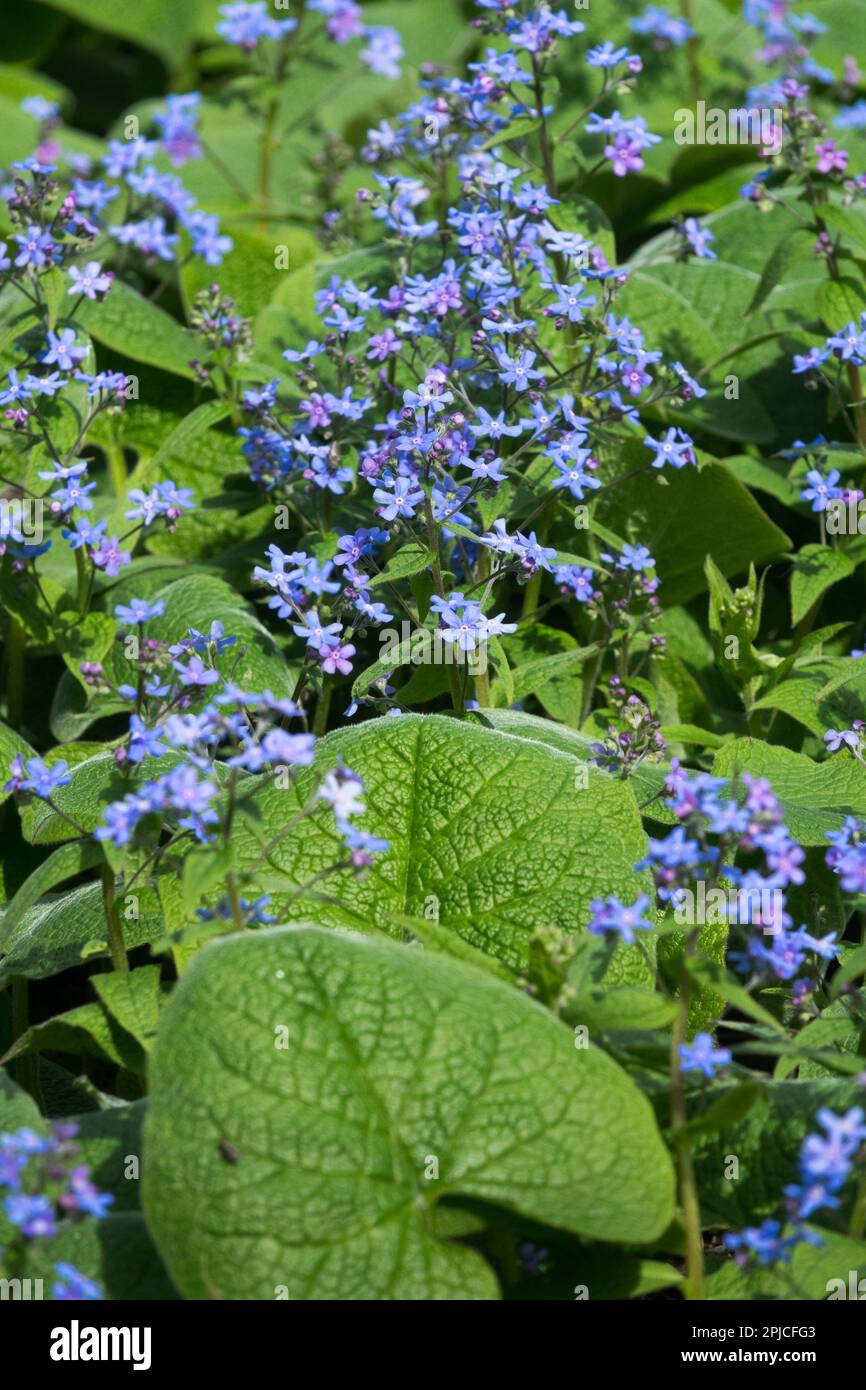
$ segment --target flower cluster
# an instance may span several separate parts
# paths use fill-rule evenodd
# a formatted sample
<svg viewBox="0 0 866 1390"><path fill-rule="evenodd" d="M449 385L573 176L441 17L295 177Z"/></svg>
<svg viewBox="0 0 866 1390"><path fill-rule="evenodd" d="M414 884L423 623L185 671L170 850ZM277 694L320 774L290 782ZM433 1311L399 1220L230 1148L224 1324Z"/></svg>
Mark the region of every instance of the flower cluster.
<svg viewBox="0 0 866 1390"><path fill-rule="evenodd" d="M660 731L660 726L646 702L634 694L627 694L621 678L614 676L609 681L609 698L616 722L607 726L605 739L590 746L594 761L607 770L629 776L638 765L646 760L658 761L664 755L665 743Z"/></svg>
<svg viewBox="0 0 866 1390"><path fill-rule="evenodd" d="M268 604L305 639L310 658L328 674L350 671L360 624L388 622L391 614L369 594L369 575L348 566L339 583L332 569L354 542L329 530L332 502L368 506L374 546L446 541L445 562L465 595L483 575L482 546L504 557L492 579L520 570L524 582L540 570L555 575L560 595L599 607L599 587L591 564L557 563L555 551L526 524L509 535L505 521L486 522L492 498L529 476L540 508L575 508L577 523L604 488L600 448L613 424L641 430L639 410L663 399L679 405L705 391L680 362L665 363L633 324L613 311L624 278L586 236L569 229L550 171L537 183L503 160L489 138L522 111L560 46L584 27L542 6L524 17L487 7L478 25L485 34L504 32L513 47L506 54L490 48L461 78L425 77L423 98L401 116L369 131L363 157L374 167L374 185L357 196L393 244L394 279L371 285L334 274L315 296L323 330L303 348L283 352L295 380L277 378L245 389L239 439L254 482L283 498L328 539L316 554L287 555L271 546L271 566L254 574L274 592ZM606 135L615 173L640 164L640 151L655 139L639 121L591 110L586 131ZM684 429L672 425L659 437L642 434L651 468L696 466L696 448ZM586 55L588 64L602 69L605 97L622 71L631 83L640 69L631 55L603 48ZM459 196L451 205L428 211L444 160L457 171ZM643 548L626 545L613 570L651 598L653 580L632 583ZM606 616L626 614L631 594L623 591Z"/></svg>
<svg viewBox="0 0 866 1390"><path fill-rule="evenodd" d="M391 27L365 24L362 8L350 0L308 0L307 8L324 16L326 36L336 44L342 45L356 39L365 43L359 55L362 62L374 75L393 80L400 76L399 64L403 54L399 33ZM269 43L281 43L298 29L298 21L293 17L278 19L272 15L263 0L254 3L233 3L220 6L220 18L215 31L228 42L250 53Z"/></svg>
<svg viewBox="0 0 866 1390"><path fill-rule="evenodd" d="M817 939L803 926L795 928L786 903L786 890L803 883L805 854L785 829L782 807L766 780L743 774L744 797L726 795L731 786L723 779L704 773L688 774L673 760L667 782L665 803L680 823L662 839L650 839L647 855L635 868L652 871L659 899L675 908L683 906L696 883L724 880L735 887L735 902L728 919L748 933L742 950L730 951L729 960L738 970L758 980L766 976L793 983L794 997L803 1000L815 982L799 974L811 959L828 963L838 956L835 931ZM733 861L738 854L750 861L747 868Z"/></svg>
<svg viewBox="0 0 866 1390"><path fill-rule="evenodd" d="M16 1273L26 1261L28 1249L36 1242L54 1239L73 1222L91 1218L103 1220L114 1200L113 1194L100 1191L92 1181L88 1165L76 1161L79 1150L75 1140L79 1130L74 1123L57 1121L50 1134L41 1134L27 1127L11 1132L0 1133L0 1190L6 1191L2 1204L4 1216L17 1233L0 1254L0 1267L7 1273ZM52 1291L54 1299L100 1299L99 1287L66 1261L54 1264L57 1278Z"/></svg>

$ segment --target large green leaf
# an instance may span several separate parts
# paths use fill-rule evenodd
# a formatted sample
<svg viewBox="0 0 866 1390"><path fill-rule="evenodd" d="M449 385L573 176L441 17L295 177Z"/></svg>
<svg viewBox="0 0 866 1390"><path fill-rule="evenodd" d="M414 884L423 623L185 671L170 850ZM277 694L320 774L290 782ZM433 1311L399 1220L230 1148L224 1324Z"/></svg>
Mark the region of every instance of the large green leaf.
<svg viewBox="0 0 866 1390"><path fill-rule="evenodd" d="M40 899L59 884L79 874L101 862L103 857L100 846L92 841L78 840L59 847L31 873L2 912L0 919L0 949L3 955L7 954L15 930Z"/></svg>
<svg viewBox="0 0 866 1390"><path fill-rule="evenodd" d="M164 0L137 0L131 7L122 0L45 0L52 8L74 18L86 26L102 30L139 45L157 54L171 70L182 63L193 40L198 5L191 0L183 4L166 4Z"/></svg>
<svg viewBox="0 0 866 1390"><path fill-rule="evenodd" d="M292 683L288 668L273 637L239 595L223 580L215 576L199 574L178 579L168 584L161 583L162 575L155 585L146 583L146 576L135 576L117 587L111 594L112 605L128 601L128 595L140 596L164 603L164 614L148 622L147 635L173 644L185 637L191 627L207 636L214 621L223 623L226 636L234 636L239 640L216 658L216 667L227 677L233 672L232 678L242 689L260 691L267 687L280 697L290 695ZM111 678L118 683L135 681L135 664L124 656L121 644L116 644L105 664Z"/></svg>
<svg viewBox="0 0 866 1390"><path fill-rule="evenodd" d="M792 623L796 625L829 588L854 572L854 563L844 552L819 544L809 544L801 548L794 563L791 581L791 597Z"/></svg>
<svg viewBox="0 0 866 1390"><path fill-rule="evenodd" d="M193 380L194 374L189 365L190 360L201 355L201 344L190 332L156 304L152 303L119 278L112 285L110 292L103 302L85 301L77 311L77 318L92 338L106 347L129 358Z"/></svg>
<svg viewBox="0 0 866 1390"><path fill-rule="evenodd" d="M705 589L704 561L708 553L727 577L745 571L751 562L759 564L783 553L790 546L787 537L761 510L747 489L722 467L714 463L697 470L692 467L630 478L627 488L613 488L599 504L602 519L614 529L636 537L651 550L661 582L660 597L665 606L679 604ZM650 455L644 446L627 450L630 467L646 466Z"/></svg>
<svg viewBox="0 0 866 1390"><path fill-rule="evenodd" d="M738 739L720 749L716 756L713 770L716 775L732 778L743 771L767 778L783 806L786 824L793 837L801 844L827 847L827 832L840 828L846 815L866 817L866 770L860 763L846 755L831 758L820 764L808 757L777 745L770 745L758 739Z"/></svg>
<svg viewBox="0 0 866 1390"><path fill-rule="evenodd" d="M434 1237L431 1217L438 1201L470 1196L577 1233L612 1241L645 1241L660 1235L673 1213L672 1169L645 1100L618 1066L596 1048L576 1049L569 1030L518 991L471 967L397 945L303 927L269 930L207 947L185 972L168 1008L152 1059L150 1108L145 1126L143 1201L147 1219L174 1282L186 1297L272 1298L282 1285L292 1299L486 1299L498 1296L494 1275L475 1251Z"/></svg>
<svg viewBox="0 0 866 1390"><path fill-rule="evenodd" d="M321 743L316 763L285 789L270 784L255 799L262 815L262 840L269 841L308 799L324 772L340 759L365 781L367 813L358 823L391 844L361 879L348 871L328 880L326 897L315 888L299 904L305 921L364 929L371 925L399 937L389 915L432 916L472 945L517 969L525 962L528 938L535 927L553 923L573 933L586 926L591 899L614 892L631 902L642 883L633 870L645 843L631 790L591 767L585 787L573 758L552 749L443 716L402 715L335 732ZM273 892L278 913L286 896L334 863L341 851L332 815L323 809L299 825L258 864L253 886ZM236 865L242 870L261 858L261 846L249 830L239 825L232 836ZM645 967L640 966L632 981L643 984Z"/></svg>
<svg viewBox="0 0 866 1390"><path fill-rule="evenodd" d="M796 668L755 703L755 710L772 709L785 712L819 737L830 727L841 729L850 728L853 720L866 717L866 663L860 659L834 658L810 653Z"/></svg>

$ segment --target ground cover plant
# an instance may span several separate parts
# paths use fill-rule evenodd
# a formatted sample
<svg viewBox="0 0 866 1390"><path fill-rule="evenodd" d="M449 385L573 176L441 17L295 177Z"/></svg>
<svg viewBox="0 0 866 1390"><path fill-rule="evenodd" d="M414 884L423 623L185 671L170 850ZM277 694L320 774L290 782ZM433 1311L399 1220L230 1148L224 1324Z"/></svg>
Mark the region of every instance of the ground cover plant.
<svg viewBox="0 0 866 1390"><path fill-rule="evenodd" d="M4 688L0 710L0 1278L38 1281L53 1299L855 1299L866 1274L866 499L866 74L866 15L845 0L694 0L678 5L305 0L287 3L43 0L10 17L0 69L0 580Z"/></svg>

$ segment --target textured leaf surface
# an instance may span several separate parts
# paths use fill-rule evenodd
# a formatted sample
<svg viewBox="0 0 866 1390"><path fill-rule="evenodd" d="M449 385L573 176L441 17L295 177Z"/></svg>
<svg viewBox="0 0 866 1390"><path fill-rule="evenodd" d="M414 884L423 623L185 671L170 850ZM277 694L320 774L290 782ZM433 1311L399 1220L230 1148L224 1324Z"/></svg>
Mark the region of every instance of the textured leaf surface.
<svg viewBox="0 0 866 1390"><path fill-rule="evenodd" d="M107 931L101 885L95 882L43 900L25 914L4 946L5 953L0 964L0 985L11 975L41 978L81 964L82 960L108 955ZM153 889L142 889L138 896L138 914L129 917L121 906L124 938L128 951L146 942L156 940L163 932L162 915Z"/></svg>
<svg viewBox="0 0 866 1390"><path fill-rule="evenodd" d="M365 781L367 814L359 823L392 844L361 880L346 872L327 881L328 899L304 897L302 917L322 924L367 930L370 925L397 935L388 913L435 917L474 946L516 967L524 962L528 937L536 926L552 924L573 932L585 928L592 898L614 892L632 899L641 881L632 868L643 852L644 838L630 789L591 768L587 787L576 785L574 759L555 750L442 716L405 715L335 732L323 741L317 763L286 790L271 785L257 797L268 840L308 800L315 785L339 757ZM256 869L255 885L280 896L333 864L339 855L333 819L324 809L293 830ZM262 849L248 831L238 827L232 843L239 868L255 863Z"/></svg>
<svg viewBox="0 0 866 1390"><path fill-rule="evenodd" d="M791 593L792 623L796 625L831 586L853 573L855 564L844 552L833 549L825 545L814 544L803 546L797 556L792 574Z"/></svg>
<svg viewBox="0 0 866 1390"><path fill-rule="evenodd" d="M290 679L288 669L273 637L236 592L224 581L210 574L179 578L148 593L140 575L112 594L112 603L125 602L129 593L163 601L164 614L148 623L148 635L170 642L177 641L191 627L207 635L213 622L218 621L223 624L226 636L235 636L238 642L216 657L216 667L227 677L233 672L233 679L245 690L269 688L278 696L290 694ZM106 664L113 675L121 682L134 679L134 664L123 655L122 645L117 643Z"/></svg>
<svg viewBox="0 0 866 1390"><path fill-rule="evenodd" d="M167 1010L152 1060L150 1107L145 1127L143 1200L148 1222L176 1285L186 1297L270 1297L283 1284L293 1299L444 1299L497 1297L495 1280L477 1252L433 1238L431 1207L445 1196L472 1196L584 1235L615 1241L652 1240L672 1216L672 1170L646 1101L616 1064L595 1048L575 1049L570 1031L516 990L470 967L400 946L304 927L269 930L207 947L185 973ZM439 1162L438 1179L424 1178L433 1157ZM277 1046L279 1029L288 1029L288 1046ZM229 1162L220 1141L235 1148Z"/></svg>
<svg viewBox="0 0 866 1390"><path fill-rule="evenodd" d="M790 546L786 536L762 511L746 488L719 464L711 464L698 471L688 467L670 477L664 485L655 474L631 479L627 489L615 489L605 498L601 513L603 520L618 530L630 526L649 548L656 561L656 570L663 584L664 601L668 605L679 604L705 589L704 562L709 553L724 574L731 577L746 569L752 560L757 564L777 556ZM649 454L645 447L628 454L636 466L646 466ZM720 528L719 518L723 516L726 524Z"/></svg>
<svg viewBox="0 0 866 1390"><path fill-rule="evenodd" d="M744 771L767 778L784 807L786 825L794 838L804 845L827 846L826 833L839 828L847 815L866 816L866 768L848 755L835 757L819 764L808 757L781 746L771 745L757 739L738 739L720 750L716 756L713 770L716 775L730 777Z"/></svg>

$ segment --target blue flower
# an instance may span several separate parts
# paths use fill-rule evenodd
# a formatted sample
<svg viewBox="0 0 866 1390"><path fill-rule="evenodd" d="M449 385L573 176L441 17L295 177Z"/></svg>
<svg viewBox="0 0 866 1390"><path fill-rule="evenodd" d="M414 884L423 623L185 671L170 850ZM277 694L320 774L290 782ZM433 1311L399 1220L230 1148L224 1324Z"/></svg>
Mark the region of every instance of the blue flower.
<svg viewBox="0 0 866 1390"><path fill-rule="evenodd" d="M52 1297L56 1300L100 1300L102 1295L99 1285L76 1269L71 1263L64 1261L55 1262L54 1268L57 1278L52 1287Z"/></svg>
<svg viewBox="0 0 866 1390"><path fill-rule="evenodd" d="M692 1044L680 1044L679 1053L683 1070L696 1070L708 1078L712 1078L717 1069L730 1064L732 1057L730 1050L723 1048L715 1048L711 1034L700 1032L695 1037Z"/></svg>

